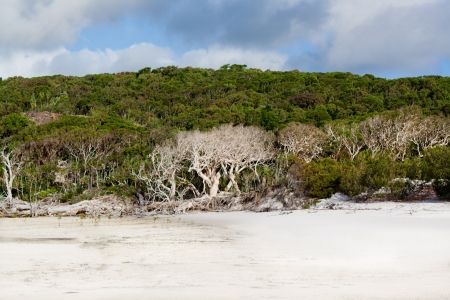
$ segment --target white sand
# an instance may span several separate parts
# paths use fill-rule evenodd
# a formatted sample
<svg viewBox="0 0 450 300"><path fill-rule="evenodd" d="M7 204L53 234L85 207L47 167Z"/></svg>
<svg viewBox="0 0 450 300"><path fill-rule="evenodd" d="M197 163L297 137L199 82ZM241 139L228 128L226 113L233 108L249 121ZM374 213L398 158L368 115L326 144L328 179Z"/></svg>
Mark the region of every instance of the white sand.
<svg viewBox="0 0 450 300"><path fill-rule="evenodd" d="M276 213L198 213L187 215L153 220L131 219L101 220L98 224L77 218L0 219L0 299L406 299L450 299L450 204L429 204L425 209L441 205L441 210L417 210L410 214L412 208L359 211L299 211L286 215Z"/></svg>

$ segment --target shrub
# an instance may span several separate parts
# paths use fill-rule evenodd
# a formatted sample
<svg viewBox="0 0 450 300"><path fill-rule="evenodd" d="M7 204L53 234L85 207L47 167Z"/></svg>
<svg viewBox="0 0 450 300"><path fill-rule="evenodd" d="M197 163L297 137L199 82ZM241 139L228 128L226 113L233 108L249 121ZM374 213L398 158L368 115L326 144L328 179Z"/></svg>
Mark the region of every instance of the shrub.
<svg viewBox="0 0 450 300"><path fill-rule="evenodd" d="M446 198L450 198L450 147L436 147L435 148L427 149L423 158L422 165L422 174L424 179L429 181L434 179L433 186L437 194L442 197Z"/></svg>
<svg viewBox="0 0 450 300"><path fill-rule="evenodd" d="M355 196L365 192L370 194L375 192L384 187L389 188L399 197L404 194L407 187L403 182L393 180L396 178L403 178L406 172L402 163L392 162L388 155L378 154L372 158L368 153L363 152L352 162L347 162L341 167L342 177L340 183L339 190L344 193L350 196Z"/></svg>
<svg viewBox="0 0 450 300"><path fill-rule="evenodd" d="M340 167L338 163L334 160L330 158L324 158L312 162L308 164L303 165L300 172L302 181L303 180L305 189L308 195L312 197L323 198L329 197L337 191L340 183L341 177Z"/></svg>

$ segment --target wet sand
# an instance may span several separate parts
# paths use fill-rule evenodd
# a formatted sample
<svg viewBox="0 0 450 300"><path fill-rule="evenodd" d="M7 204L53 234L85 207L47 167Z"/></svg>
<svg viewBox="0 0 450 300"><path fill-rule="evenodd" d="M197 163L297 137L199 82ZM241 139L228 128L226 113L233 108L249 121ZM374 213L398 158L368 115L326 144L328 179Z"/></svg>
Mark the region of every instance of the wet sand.
<svg viewBox="0 0 450 300"><path fill-rule="evenodd" d="M154 219L102 219L98 221L76 218L0 219L0 299L301 299L450 299L450 209L442 211L421 211L393 210L352 211L348 210L298 211L285 215L278 213L195 213L186 215Z"/></svg>

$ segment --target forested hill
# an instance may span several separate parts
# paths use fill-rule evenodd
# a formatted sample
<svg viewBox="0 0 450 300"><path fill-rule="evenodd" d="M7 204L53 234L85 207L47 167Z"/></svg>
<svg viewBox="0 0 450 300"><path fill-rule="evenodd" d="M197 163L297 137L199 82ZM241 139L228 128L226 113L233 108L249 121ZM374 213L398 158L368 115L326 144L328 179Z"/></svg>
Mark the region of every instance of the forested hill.
<svg viewBox="0 0 450 300"><path fill-rule="evenodd" d="M77 201L102 193L116 193L130 196L137 192L149 199L162 200L170 192L168 199L190 197L212 191L249 191L263 188L271 184L289 185L288 173L295 164L305 193L313 197L322 197L338 191L353 195L378 189L392 183L395 178L426 179L445 178L439 184L447 186L450 171L442 167L449 156L450 77L429 76L388 80L370 75L361 76L349 73L308 73L295 70L283 72L249 69L244 65L226 65L217 70L172 66L155 69L145 68L137 72L90 75L75 77L58 75L33 78L16 77L0 80L0 130L2 145L2 165L14 172L15 181L8 182L12 175L3 171L3 194L32 201L55 195L62 201ZM206 169L196 169L186 149L176 152L177 142L184 141L178 132L196 132L196 139L206 141L212 138L200 135L222 125L226 126L215 131L224 141L230 137L221 131L244 130L239 133L256 139L253 146L260 142L271 148L261 158L239 167L230 163L230 159L218 158L215 165L208 166L208 176L218 176L217 186L211 183L212 177L206 178ZM164 159L178 163L171 174L159 173ZM298 148L298 145L313 145L312 149ZM226 124L243 125L232 130ZM176 156L166 157L164 153L171 153ZM185 142L194 137L184 136Z"/></svg>
<svg viewBox="0 0 450 300"><path fill-rule="evenodd" d="M424 109L425 114L450 114L450 78L434 76L388 80L368 75L361 76L348 73L309 73L294 71L280 72L249 69L242 65L227 65L218 70L191 68L166 67L155 69L145 68L136 73L88 75L83 77L53 76L26 79L20 77L10 78L2 81L0 87L0 117L13 113L19 113L29 111L46 111L68 115L93 115L100 111L116 118L116 116L144 127L155 128L163 125L185 130L210 128L225 123L229 123L261 126L269 130L282 127L291 122L312 122L320 126L331 120L351 118L361 119L379 112L397 109L410 105L418 105Z"/></svg>

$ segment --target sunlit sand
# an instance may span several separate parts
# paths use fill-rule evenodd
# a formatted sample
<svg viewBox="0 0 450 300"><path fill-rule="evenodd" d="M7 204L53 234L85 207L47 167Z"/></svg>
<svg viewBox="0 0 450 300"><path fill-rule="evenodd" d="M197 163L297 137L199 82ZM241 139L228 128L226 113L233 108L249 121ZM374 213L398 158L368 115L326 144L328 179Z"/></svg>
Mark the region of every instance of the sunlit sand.
<svg viewBox="0 0 450 300"><path fill-rule="evenodd" d="M143 219L86 219L74 218L0 219L0 299L450 299L450 209L442 211L409 211L404 210L354 211L348 210L298 211L282 215L278 212L264 213L196 213L180 216Z"/></svg>

